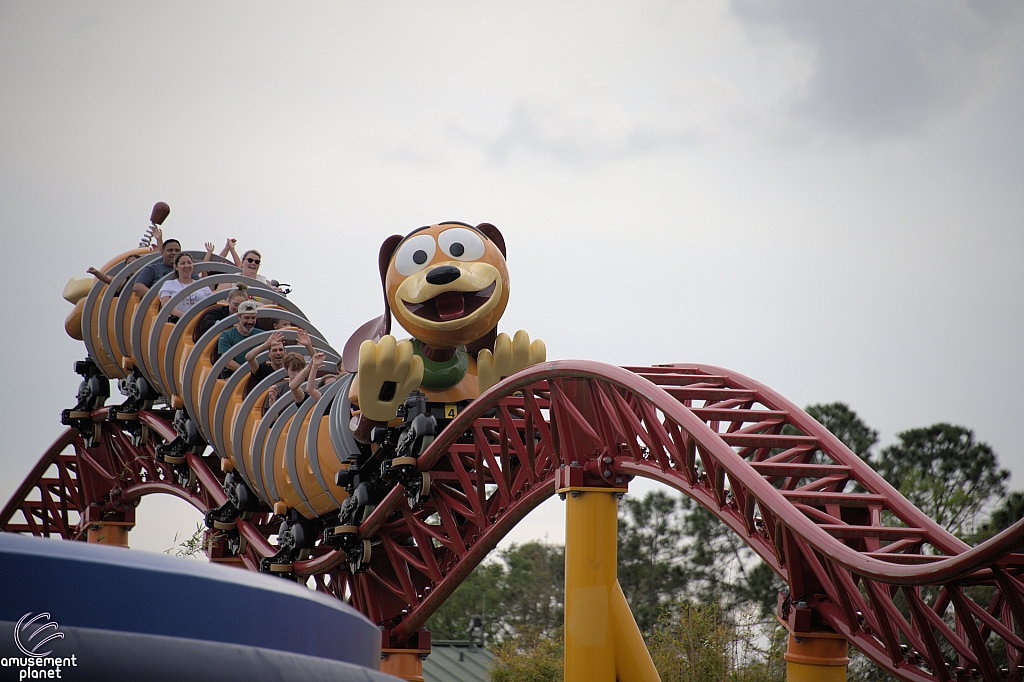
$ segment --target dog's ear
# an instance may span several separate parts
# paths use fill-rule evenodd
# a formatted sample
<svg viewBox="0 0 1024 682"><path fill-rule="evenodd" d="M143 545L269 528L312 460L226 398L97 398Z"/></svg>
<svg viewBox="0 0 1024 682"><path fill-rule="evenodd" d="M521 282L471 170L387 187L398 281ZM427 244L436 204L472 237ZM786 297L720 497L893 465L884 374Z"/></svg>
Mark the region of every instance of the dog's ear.
<svg viewBox="0 0 1024 682"><path fill-rule="evenodd" d="M385 240L380 249L378 259L378 264L384 298L385 312L384 311L386 334L389 334L391 329L391 314L390 305L387 297L386 282L386 278L391 259L398 246L402 242L403 237L399 235L392 235Z"/></svg>
<svg viewBox="0 0 1024 682"><path fill-rule="evenodd" d="M492 224L488 223L482 223L475 227L497 245L503 256L507 259L506 246L502 235L498 228Z"/></svg>
<svg viewBox="0 0 1024 682"><path fill-rule="evenodd" d="M363 340L369 339L377 342L385 335L390 334L392 319L390 305L387 298L386 283L386 277L391 258L403 238L398 235L392 235L385 240L380 249L378 259L379 270L384 298L384 314L380 317L366 323L354 332L345 345L343 355L343 365L346 372L355 373L358 367L358 350Z"/></svg>

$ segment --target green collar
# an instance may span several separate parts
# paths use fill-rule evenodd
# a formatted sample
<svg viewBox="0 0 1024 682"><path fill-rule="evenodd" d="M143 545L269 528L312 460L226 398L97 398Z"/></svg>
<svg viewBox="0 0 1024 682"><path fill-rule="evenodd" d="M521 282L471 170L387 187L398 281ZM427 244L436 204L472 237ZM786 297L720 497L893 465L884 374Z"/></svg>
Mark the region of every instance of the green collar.
<svg viewBox="0 0 1024 682"><path fill-rule="evenodd" d="M415 354L422 358L424 367L423 381L421 385L425 388L433 390L442 390L456 385L466 376L468 369L468 354L464 346L458 346L453 357L446 361L436 362L424 357L421 350L421 342L413 337L412 342Z"/></svg>

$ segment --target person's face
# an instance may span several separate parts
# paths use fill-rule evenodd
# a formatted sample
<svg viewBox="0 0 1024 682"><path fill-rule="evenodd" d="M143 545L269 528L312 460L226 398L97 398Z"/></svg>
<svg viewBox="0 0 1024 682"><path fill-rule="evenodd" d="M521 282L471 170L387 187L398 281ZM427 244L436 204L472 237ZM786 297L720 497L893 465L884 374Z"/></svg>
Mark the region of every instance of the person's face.
<svg viewBox="0 0 1024 682"><path fill-rule="evenodd" d="M249 276L253 276L258 272L261 261L261 257L254 253L250 253L243 257L242 267L243 273Z"/></svg>
<svg viewBox="0 0 1024 682"><path fill-rule="evenodd" d="M175 268L178 273L179 280L190 280L194 269L194 265L190 256L183 256L178 259Z"/></svg>
<svg viewBox="0 0 1024 682"><path fill-rule="evenodd" d="M251 333L255 325L257 316L256 313L243 313L238 315L238 321L237 326L239 330L243 335L247 335Z"/></svg>
<svg viewBox="0 0 1024 682"><path fill-rule="evenodd" d="M239 305L247 298L241 297L235 297L229 299L229 310L231 314L237 314Z"/></svg>
<svg viewBox="0 0 1024 682"><path fill-rule="evenodd" d="M293 378L298 375L301 370L293 367L295 366L290 366L286 369L289 380Z"/></svg>
<svg viewBox="0 0 1024 682"><path fill-rule="evenodd" d="M180 245L174 242L172 242L163 244L162 255L163 262L167 265L173 267L176 256L180 253L181 249Z"/></svg>
<svg viewBox="0 0 1024 682"><path fill-rule="evenodd" d="M269 348L269 355L272 367L275 369L280 369L283 364L283 360L286 354L284 343L274 343Z"/></svg>
<svg viewBox="0 0 1024 682"><path fill-rule="evenodd" d="M139 256L134 254L128 256L125 260L125 265L127 265L133 262L139 258Z"/></svg>

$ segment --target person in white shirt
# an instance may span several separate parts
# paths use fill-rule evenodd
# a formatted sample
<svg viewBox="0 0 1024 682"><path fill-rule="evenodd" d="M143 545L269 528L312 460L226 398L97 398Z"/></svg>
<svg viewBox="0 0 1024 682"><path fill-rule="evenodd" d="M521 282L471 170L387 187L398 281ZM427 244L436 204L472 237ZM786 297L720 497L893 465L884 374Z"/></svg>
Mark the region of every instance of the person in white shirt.
<svg viewBox="0 0 1024 682"><path fill-rule="evenodd" d="M174 277L163 284L158 292L162 307L166 305L170 298L195 282L192 277L194 269L194 264L189 254L182 252L175 257L174 264ZM178 302L176 306L169 313L174 319L168 320L174 322L188 311L192 306L213 293L210 287L201 287L192 292L183 300Z"/></svg>

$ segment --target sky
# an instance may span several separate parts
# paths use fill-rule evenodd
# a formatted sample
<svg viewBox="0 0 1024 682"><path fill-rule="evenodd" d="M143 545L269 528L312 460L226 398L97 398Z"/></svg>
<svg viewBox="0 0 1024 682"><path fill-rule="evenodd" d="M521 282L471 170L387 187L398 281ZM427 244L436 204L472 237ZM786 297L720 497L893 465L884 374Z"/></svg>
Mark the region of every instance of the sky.
<svg viewBox="0 0 1024 682"><path fill-rule="evenodd" d="M499 328L545 339L549 359L580 358L618 365L694 361L725 367L763 382L799 405L845 401L891 445L900 431L944 421L966 426L995 449L1014 489L1024 489L1024 448L1015 430L1024 417L1024 191L1024 6L1017 2L744 0L593 2L315 2L45 3L0 0L0 223L11 281L0 343L0 499L7 500L61 429L59 411L73 405L79 379L71 368L86 350L62 331L70 307L60 295L67 280L137 244L155 201L171 204L164 232L194 249L231 237L264 253L261 273L294 286L291 297L338 349L360 323L382 313L376 251L387 236L445 220L497 224L507 243L512 298ZM169 548L201 518L183 502L150 496L143 501L131 545L157 551ZM563 540L564 511L556 499L533 512L505 541ZM655 486L636 481L637 495Z"/></svg>

